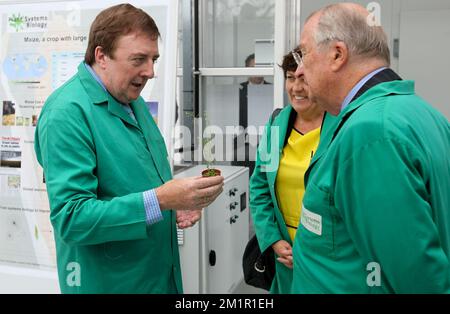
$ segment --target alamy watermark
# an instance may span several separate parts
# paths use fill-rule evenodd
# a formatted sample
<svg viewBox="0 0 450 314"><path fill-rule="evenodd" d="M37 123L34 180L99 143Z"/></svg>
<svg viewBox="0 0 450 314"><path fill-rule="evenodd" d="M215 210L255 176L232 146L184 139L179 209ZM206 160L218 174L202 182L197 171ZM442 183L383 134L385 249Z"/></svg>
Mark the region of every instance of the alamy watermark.
<svg viewBox="0 0 450 314"><path fill-rule="evenodd" d="M208 125L203 132L198 138L196 149L193 154L183 154L183 161L187 162L220 161L218 162L249 161L256 161L256 152L258 149L259 155L259 160L263 166L261 171L266 172L271 172L276 171L279 157L280 137L280 130L278 126L270 126L270 136L269 141L261 137L266 135L264 126L259 127L251 126L245 129L241 126L226 126L225 129L215 125ZM173 132L178 136L177 141L181 142L183 147L192 147L191 137L191 130L184 126L177 126ZM248 150L253 153L247 154L234 154L240 150Z"/></svg>
<svg viewBox="0 0 450 314"><path fill-rule="evenodd" d="M379 27L381 26L381 5L377 2L371 2L367 5L367 9L370 13L367 17L367 24L372 27L374 26Z"/></svg>
<svg viewBox="0 0 450 314"><path fill-rule="evenodd" d="M375 262L370 262L372 263L368 263L366 269L369 273L366 279L367 286L370 287L380 287L381 285L381 268L380 264Z"/></svg>
<svg viewBox="0 0 450 314"><path fill-rule="evenodd" d="M66 22L68 26L73 27L79 27L81 24L81 6L79 3L75 2L71 2L66 4L66 11L70 11L69 12L66 18Z"/></svg>
<svg viewBox="0 0 450 314"><path fill-rule="evenodd" d="M69 272L66 277L66 282L67 286L72 287L80 287L81 285L81 267L79 263L75 262L71 262L67 264L66 269Z"/></svg>

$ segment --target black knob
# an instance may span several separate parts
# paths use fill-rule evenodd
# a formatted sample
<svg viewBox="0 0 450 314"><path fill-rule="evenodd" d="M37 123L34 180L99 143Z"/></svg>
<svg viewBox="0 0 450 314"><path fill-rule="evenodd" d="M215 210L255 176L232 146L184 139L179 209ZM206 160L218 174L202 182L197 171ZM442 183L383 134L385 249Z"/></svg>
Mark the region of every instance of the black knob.
<svg viewBox="0 0 450 314"><path fill-rule="evenodd" d="M239 204L236 202L234 202L230 204L230 210L233 210L237 208L235 207Z"/></svg>
<svg viewBox="0 0 450 314"><path fill-rule="evenodd" d="M235 196L237 191L239 190L236 188L232 188L234 189L230 189L229 194L229 196Z"/></svg>
<svg viewBox="0 0 450 314"><path fill-rule="evenodd" d="M209 254L209 262L211 266L215 266L216 262L216 254L214 250L211 250Z"/></svg>
<svg viewBox="0 0 450 314"><path fill-rule="evenodd" d="M238 218L240 217L236 215L235 215L231 217L230 218L230 224L236 223Z"/></svg>

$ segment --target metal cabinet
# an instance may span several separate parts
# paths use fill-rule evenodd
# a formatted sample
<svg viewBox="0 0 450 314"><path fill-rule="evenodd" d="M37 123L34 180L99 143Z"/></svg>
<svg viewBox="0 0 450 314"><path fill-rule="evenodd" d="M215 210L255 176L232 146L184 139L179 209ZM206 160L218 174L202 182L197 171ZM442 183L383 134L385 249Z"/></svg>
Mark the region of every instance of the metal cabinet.
<svg viewBox="0 0 450 314"><path fill-rule="evenodd" d="M202 220L193 228L180 231L179 236L180 254L184 289L184 293L232 293L243 279L242 266L242 256L249 237L248 181L249 181L248 168L242 167L219 166L225 179L223 192L211 205L204 209ZM199 175L204 166L196 166L180 174L175 177L186 177Z"/></svg>

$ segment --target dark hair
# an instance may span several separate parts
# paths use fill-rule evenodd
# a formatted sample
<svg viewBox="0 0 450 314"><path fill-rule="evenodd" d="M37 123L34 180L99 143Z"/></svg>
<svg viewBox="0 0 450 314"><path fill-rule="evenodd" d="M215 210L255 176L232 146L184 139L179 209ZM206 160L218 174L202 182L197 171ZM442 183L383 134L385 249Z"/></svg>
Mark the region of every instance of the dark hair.
<svg viewBox="0 0 450 314"><path fill-rule="evenodd" d="M152 18L141 9L139 9L129 4L120 4L106 9L99 13L92 24L90 29L88 45L85 56L85 62L90 65L93 65L95 61L95 50L98 46L102 47L105 54L112 58L118 41L121 36L127 35L133 32L142 32L149 35L151 38L156 40L160 35L158 28Z"/></svg>
<svg viewBox="0 0 450 314"><path fill-rule="evenodd" d="M284 56L283 59L282 64L280 65L279 66L283 69L284 75L285 80L287 76L287 71L291 71L295 72L297 68L297 64L292 54L292 52L290 52Z"/></svg>
<svg viewBox="0 0 450 314"><path fill-rule="evenodd" d="M250 62L255 59L255 54L253 53L248 56L247 57L245 60L245 66L248 67L249 67Z"/></svg>

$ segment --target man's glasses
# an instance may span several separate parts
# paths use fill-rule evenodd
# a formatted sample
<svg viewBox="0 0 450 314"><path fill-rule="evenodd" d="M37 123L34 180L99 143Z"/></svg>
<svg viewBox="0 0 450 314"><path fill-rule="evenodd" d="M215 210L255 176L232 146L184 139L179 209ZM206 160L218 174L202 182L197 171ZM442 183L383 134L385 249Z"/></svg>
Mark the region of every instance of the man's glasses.
<svg viewBox="0 0 450 314"><path fill-rule="evenodd" d="M303 60L301 54L295 51L290 52L292 53L294 59L298 66L304 65L303 64Z"/></svg>

